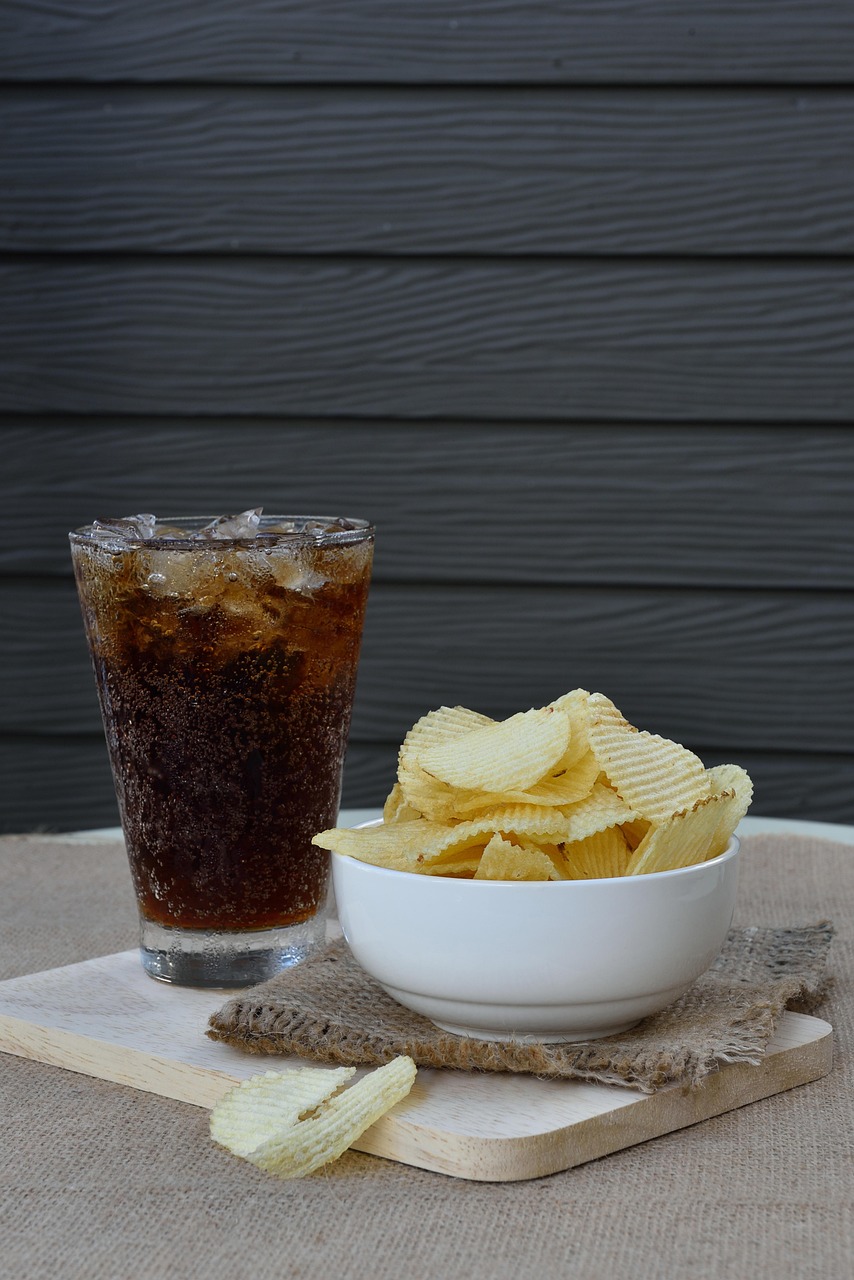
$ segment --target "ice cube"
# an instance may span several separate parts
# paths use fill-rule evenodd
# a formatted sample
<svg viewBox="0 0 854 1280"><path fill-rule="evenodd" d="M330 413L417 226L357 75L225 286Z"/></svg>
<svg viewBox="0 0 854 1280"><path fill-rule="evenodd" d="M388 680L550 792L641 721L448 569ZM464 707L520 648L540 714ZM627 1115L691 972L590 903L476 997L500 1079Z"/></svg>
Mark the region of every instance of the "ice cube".
<svg viewBox="0 0 854 1280"><path fill-rule="evenodd" d="M193 536L198 539L207 540L219 540L252 539L256 537L263 508L259 507L234 515L217 517Z"/></svg>
<svg viewBox="0 0 854 1280"><path fill-rule="evenodd" d="M340 517L327 520L308 520L304 523L302 532L316 538L351 530L357 527L345 518Z"/></svg>
<svg viewBox="0 0 854 1280"><path fill-rule="evenodd" d="M149 540L154 536L156 519L153 514L146 513L125 517L93 521L91 531L93 538L105 545L135 543Z"/></svg>

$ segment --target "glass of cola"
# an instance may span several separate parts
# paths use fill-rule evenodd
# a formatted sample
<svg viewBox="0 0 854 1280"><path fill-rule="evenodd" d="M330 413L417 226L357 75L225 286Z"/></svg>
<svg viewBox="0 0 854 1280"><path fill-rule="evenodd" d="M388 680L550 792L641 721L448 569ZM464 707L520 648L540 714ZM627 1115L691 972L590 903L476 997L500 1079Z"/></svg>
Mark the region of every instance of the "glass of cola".
<svg viewBox="0 0 854 1280"><path fill-rule="evenodd" d="M329 855L311 844L312 835L335 824L372 561L374 530L367 522L344 517L263 516L260 509L232 517L179 517L160 521L149 515L99 521L69 534L75 572L141 921L141 958L147 973L161 980L195 986L245 985L263 980L306 955L324 939Z"/></svg>

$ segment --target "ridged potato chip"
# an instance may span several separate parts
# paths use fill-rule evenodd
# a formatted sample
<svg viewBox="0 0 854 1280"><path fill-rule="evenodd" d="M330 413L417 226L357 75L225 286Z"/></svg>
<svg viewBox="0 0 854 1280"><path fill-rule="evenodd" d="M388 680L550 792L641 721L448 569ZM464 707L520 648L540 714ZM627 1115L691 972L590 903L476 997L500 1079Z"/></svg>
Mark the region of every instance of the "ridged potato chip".
<svg viewBox="0 0 854 1280"><path fill-rule="evenodd" d="M496 834L485 849L474 878L478 880L521 881L547 881L553 877L553 864L546 854L536 848L516 846Z"/></svg>
<svg viewBox="0 0 854 1280"><path fill-rule="evenodd" d="M643 817L657 824L693 806L696 802L709 796L710 789L705 767L699 758L678 743L637 729L626 720L610 700L598 693L589 698L589 735L591 747L609 780L623 798Z"/></svg>
<svg viewBox="0 0 854 1280"><path fill-rule="evenodd" d="M497 793L526 790L547 776L569 746L570 726L568 715L558 709L546 707L519 713L502 722L474 728L469 732L416 752L415 761L425 772L447 785L464 790Z"/></svg>
<svg viewBox="0 0 854 1280"><path fill-rule="evenodd" d="M417 810L428 820L440 822L454 819L458 796L453 789L433 778L422 770L413 760L399 766L399 783L404 800L409 808Z"/></svg>
<svg viewBox="0 0 854 1280"><path fill-rule="evenodd" d="M568 751L568 766L583 756L589 748L588 724L589 716L588 706L591 695L586 689L577 688L561 696L549 705L567 715L570 721L571 733Z"/></svg>
<svg viewBox="0 0 854 1280"><path fill-rule="evenodd" d="M487 833L482 826L470 823L453 826L418 819L410 822L363 828L336 828L320 833L313 838L312 843L328 850L379 866L397 870L417 872L446 855L452 856L478 843L478 837Z"/></svg>
<svg viewBox="0 0 854 1280"><path fill-rule="evenodd" d="M399 782L396 782L388 796L383 808L383 820L387 825L398 822L412 821L423 816L421 812L408 803Z"/></svg>
<svg viewBox="0 0 854 1280"><path fill-rule="evenodd" d="M716 857L725 850L736 827L748 810L753 797L753 784L745 770L735 764L723 764L707 771L712 795L725 795L729 797L721 807L721 820L711 842L707 858Z"/></svg>
<svg viewBox="0 0 854 1280"><path fill-rule="evenodd" d="M632 855L624 874L634 875L679 869L706 860L716 835L731 814L735 795L734 791L726 791L697 801L690 809L670 817L660 825L652 827Z"/></svg>
<svg viewBox="0 0 854 1280"><path fill-rule="evenodd" d="M418 720L406 734L399 753L401 764L415 759L422 753L475 730L499 723L489 717L463 707L448 707L444 706L427 713Z"/></svg>
<svg viewBox="0 0 854 1280"><path fill-rule="evenodd" d="M611 827L632 821L638 816L618 794L598 781L587 797L571 808L563 811L568 822L562 840L568 843L584 840Z"/></svg>
<svg viewBox="0 0 854 1280"><path fill-rule="evenodd" d="M621 876L625 873L630 857L629 846L620 826L614 826L577 842L565 845L563 853L564 859L573 879L595 879Z"/></svg>
<svg viewBox="0 0 854 1280"><path fill-rule="evenodd" d="M630 851L634 851L640 843L649 830L652 824L647 820L643 818L638 818L631 822L621 824L621 830L627 842Z"/></svg>
<svg viewBox="0 0 854 1280"><path fill-rule="evenodd" d="M585 800L564 810L530 805L507 806L471 820L446 825L422 819L394 824L357 828L334 828L313 836L313 844L337 853L391 869L417 872L478 843L481 837L491 838L495 834L556 843L582 838L623 821L630 821L635 815L615 792L597 784Z"/></svg>
<svg viewBox="0 0 854 1280"><path fill-rule="evenodd" d="M424 771L418 763L418 754L484 727L496 724L488 717L462 707L441 707L420 718L405 736L399 754L398 780L405 803L432 821L447 821L454 817L458 796L452 788Z"/></svg>
<svg viewBox="0 0 854 1280"><path fill-rule="evenodd" d="M502 793L481 794L475 793L467 798L458 800L455 805L455 815L461 818L510 803L540 805L547 807L565 807L578 802L589 794L600 772L600 767L593 753L588 750L581 758L566 766L559 773L553 773L526 791L510 791Z"/></svg>
<svg viewBox="0 0 854 1280"><path fill-rule="evenodd" d="M480 843L421 867L423 874L430 876L444 876L460 878L473 878L478 869L485 845Z"/></svg>
<svg viewBox="0 0 854 1280"><path fill-rule="evenodd" d="M213 1139L270 1174L288 1179L304 1176L342 1155L366 1130L409 1093L416 1076L416 1066L410 1057L400 1057L373 1071L343 1092L337 1092L343 1081L353 1075L352 1067L333 1071L310 1068L280 1074L274 1083L271 1073L250 1079L231 1091L215 1108L210 1121ZM301 1078L310 1075L326 1078L313 1085ZM310 1094L312 1100L303 1105Z"/></svg>
<svg viewBox="0 0 854 1280"><path fill-rule="evenodd" d="M281 1072L269 1071L249 1078L228 1092L216 1105L211 1115L210 1130L213 1139L237 1155L245 1156L267 1140L274 1131L294 1125L301 1115L320 1105L355 1074L355 1067L327 1069L307 1067Z"/></svg>

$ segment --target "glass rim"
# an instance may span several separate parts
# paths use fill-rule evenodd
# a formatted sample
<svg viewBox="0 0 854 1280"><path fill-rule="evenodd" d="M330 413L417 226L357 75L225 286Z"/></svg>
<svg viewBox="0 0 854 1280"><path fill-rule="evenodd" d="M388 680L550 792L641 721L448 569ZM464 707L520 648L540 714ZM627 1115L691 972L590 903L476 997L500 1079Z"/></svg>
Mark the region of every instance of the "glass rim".
<svg viewBox="0 0 854 1280"><path fill-rule="evenodd" d="M253 536L203 539L191 537L157 537L133 539L123 539L121 532L116 531L116 543L123 542L122 550L153 549L207 550L230 547L277 546L290 547L296 544L320 546L348 545L368 540L375 535L375 525L361 518L340 515L316 514L279 514L261 515L257 531ZM111 550L104 538L109 529L96 530L93 523L70 531L68 535L71 544ZM216 514L204 515L169 515L157 518L157 524L188 527L188 535L198 531L219 518ZM291 522L297 523L304 522L333 523L337 520L345 520L352 527L333 531L307 532L299 528L291 532L267 532L264 527ZM104 524L108 525L110 520L129 519L125 517L104 517Z"/></svg>

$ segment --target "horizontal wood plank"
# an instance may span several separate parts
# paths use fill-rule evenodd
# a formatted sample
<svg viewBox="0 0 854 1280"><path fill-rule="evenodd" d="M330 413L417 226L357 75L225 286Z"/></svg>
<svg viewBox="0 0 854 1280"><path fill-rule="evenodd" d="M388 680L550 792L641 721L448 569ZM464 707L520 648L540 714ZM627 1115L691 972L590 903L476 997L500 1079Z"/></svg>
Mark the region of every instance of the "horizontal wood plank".
<svg viewBox="0 0 854 1280"><path fill-rule="evenodd" d="M542 0L488 0L467 6L434 0L405 5L388 0L250 0L197 0L176 6L164 0L56 0L48 6L5 2L0 9L0 74L11 79L97 79L307 82L318 81L523 83L528 82L736 82L851 81L854 76L854 13L842 0L765 0L697 0L688 8L677 0L603 0L556 5Z"/></svg>
<svg viewBox="0 0 854 1280"><path fill-rule="evenodd" d="M851 93L620 90L468 91L461 90L144 88L114 85L84 88L52 86L0 90L0 250L370 253L850 253L854 248L854 147Z"/></svg>
<svg viewBox="0 0 854 1280"><path fill-rule="evenodd" d="M379 528L374 581L422 583L460 582L818 588L854 588L854 429L843 427L652 426L512 423L508 424L258 420L10 419L0 420L5 492L0 511L0 573L69 575L67 531L99 516L153 510L162 516L184 511L228 511L263 504L268 511L339 511L369 516Z"/></svg>
<svg viewBox="0 0 854 1280"><path fill-rule="evenodd" d="M0 833L43 830L68 831L118 825L118 814L103 736L59 737L23 737L0 734ZM755 785L754 815L854 823L854 758L845 756L738 752L738 762L749 771ZM397 743L350 743L344 772L343 805L353 807L379 806L387 794L396 770ZM708 766L722 762L723 757L711 752L701 752Z"/></svg>
<svg viewBox="0 0 854 1280"><path fill-rule="evenodd" d="M854 597L853 593L749 592L693 589L384 586L378 583L371 593L353 726L354 741L399 741L410 724L430 706L462 703L498 717L548 701L576 685L607 692L634 723L687 743L722 750L854 752ZM100 722L73 584L58 580L34 581L0 580L0 732L97 733Z"/></svg>
<svg viewBox="0 0 854 1280"><path fill-rule="evenodd" d="M36 258L8 261L0 267L0 286L6 303L0 315L0 410L29 412L248 413L426 417L667 420L848 421L854 414L854 265L792 262L436 261L141 259L91 260Z"/></svg>

